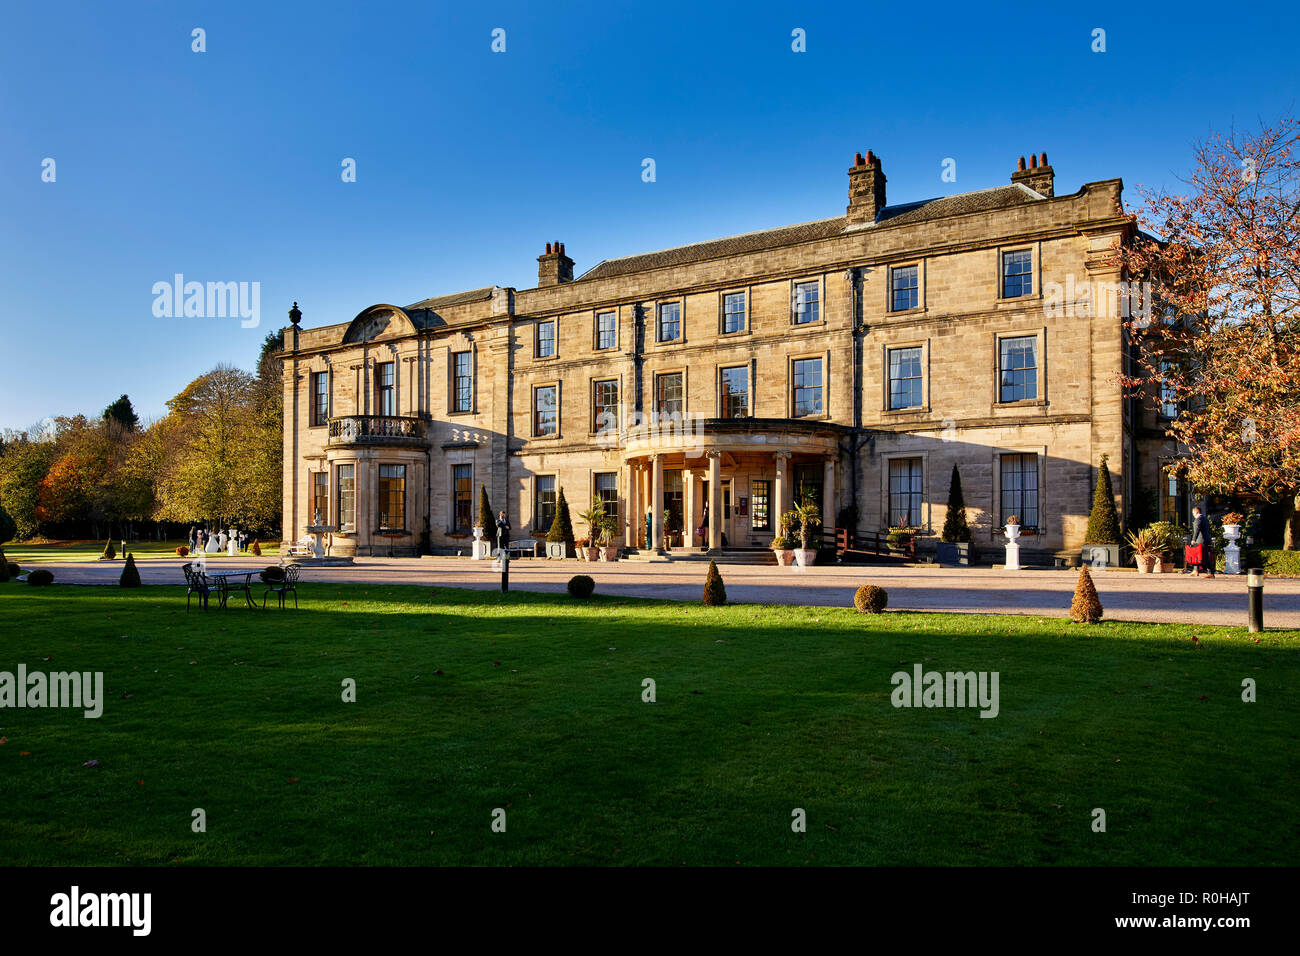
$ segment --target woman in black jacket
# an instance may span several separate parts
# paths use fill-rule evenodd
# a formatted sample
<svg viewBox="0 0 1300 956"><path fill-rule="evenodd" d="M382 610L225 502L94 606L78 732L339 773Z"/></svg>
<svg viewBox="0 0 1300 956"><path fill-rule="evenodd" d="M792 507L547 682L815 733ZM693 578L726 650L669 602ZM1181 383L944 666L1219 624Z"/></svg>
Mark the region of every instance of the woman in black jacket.
<svg viewBox="0 0 1300 956"><path fill-rule="evenodd" d="M504 511L500 511L496 524L498 545L498 551L503 550L508 547L510 535L511 527Z"/></svg>
<svg viewBox="0 0 1300 956"><path fill-rule="evenodd" d="M1202 570L1206 571L1211 579L1215 576L1215 559L1212 548L1213 535L1209 520L1202 513L1200 507L1193 507L1193 531L1191 545L1201 545L1201 560L1195 567L1194 576L1200 576Z"/></svg>

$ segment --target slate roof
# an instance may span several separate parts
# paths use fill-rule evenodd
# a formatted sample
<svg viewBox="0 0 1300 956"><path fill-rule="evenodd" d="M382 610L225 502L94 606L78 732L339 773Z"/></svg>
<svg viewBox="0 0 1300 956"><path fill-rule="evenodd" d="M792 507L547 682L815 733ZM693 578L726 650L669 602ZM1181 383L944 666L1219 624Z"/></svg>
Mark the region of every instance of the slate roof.
<svg viewBox="0 0 1300 956"><path fill-rule="evenodd" d="M1020 183L972 192L886 207L879 214L875 223L850 226L846 216L842 216L744 234L652 252L603 261L579 277L577 281L615 277L658 268L677 266L712 259L778 248L803 242L829 238L867 228L911 224L1041 201L1045 198Z"/></svg>
<svg viewBox="0 0 1300 956"><path fill-rule="evenodd" d="M490 286L482 288L431 298L414 303L406 307L406 310L435 310L442 308L490 299L496 287Z"/></svg>

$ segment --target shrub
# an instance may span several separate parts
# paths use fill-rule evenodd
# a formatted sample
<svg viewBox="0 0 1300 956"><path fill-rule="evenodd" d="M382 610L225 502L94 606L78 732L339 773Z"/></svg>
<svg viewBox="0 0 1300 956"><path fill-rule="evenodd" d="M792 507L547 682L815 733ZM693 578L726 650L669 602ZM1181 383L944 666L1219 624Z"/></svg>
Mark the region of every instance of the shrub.
<svg viewBox="0 0 1300 956"><path fill-rule="evenodd" d="M136 588L141 586L141 579L137 568L135 564L133 554L128 554L124 568L120 576L119 583L121 587L128 588Z"/></svg>
<svg viewBox="0 0 1300 956"><path fill-rule="evenodd" d="M862 585L857 590L854 597L854 606L861 613L879 614L887 607L888 599L886 590L878 586L872 585Z"/></svg>
<svg viewBox="0 0 1300 956"><path fill-rule="evenodd" d="M187 546L178 546L175 550L178 556L184 557L188 556L189 550Z"/></svg>
<svg viewBox="0 0 1300 956"><path fill-rule="evenodd" d="M1188 533L1187 529L1175 523L1164 521L1157 521L1148 526L1145 530L1151 532L1156 541L1156 549L1167 561L1169 556L1181 551L1184 539Z"/></svg>
<svg viewBox="0 0 1300 956"><path fill-rule="evenodd" d="M1102 618L1103 608L1091 577L1088 567L1084 564L1081 568L1070 610L1070 620L1080 623L1096 623Z"/></svg>
<svg viewBox="0 0 1300 956"><path fill-rule="evenodd" d="M5 571L10 579L17 577L21 572L20 566L14 562L5 562ZM0 555L0 559L2 559L3 555Z"/></svg>
<svg viewBox="0 0 1300 956"><path fill-rule="evenodd" d="M546 540L551 543L565 543L565 556L572 556L575 547L574 536L570 512L563 488L560 488L557 501L556 511L551 527L547 533Z"/></svg>
<svg viewBox="0 0 1300 956"><path fill-rule="evenodd" d="M2 505L0 505L0 545L13 539L17 534L17 530L15 521Z"/></svg>
<svg viewBox="0 0 1300 956"><path fill-rule="evenodd" d="M269 566L259 573L260 580L266 584L277 584L284 580L284 569L278 566Z"/></svg>
<svg viewBox="0 0 1300 956"><path fill-rule="evenodd" d="M591 577L586 575L576 575L569 580L567 586L568 593L575 598L584 599L588 599L594 591L595 583Z"/></svg>
<svg viewBox="0 0 1300 956"><path fill-rule="evenodd" d="M714 561L710 560L707 576L702 598L704 605L717 606L726 604L726 594L723 581Z"/></svg>
<svg viewBox="0 0 1300 956"><path fill-rule="evenodd" d="M1248 551L1243 551L1241 557L1241 566L1244 572L1254 568L1262 568L1266 574L1291 577L1300 577L1300 551L1289 551L1278 549L1253 549Z"/></svg>
<svg viewBox="0 0 1300 956"><path fill-rule="evenodd" d="M966 510L958 467L954 465L952 471L945 519L940 539L946 543L970 543L971 533L967 519Z"/></svg>
<svg viewBox="0 0 1300 956"><path fill-rule="evenodd" d="M481 484L478 517L478 525L484 529L484 537L495 537L495 518L491 508L488 494L485 485Z"/></svg>
<svg viewBox="0 0 1300 956"><path fill-rule="evenodd" d="M255 556L262 556L262 551L259 542L255 539L252 544L250 549L251 553Z"/></svg>
<svg viewBox="0 0 1300 956"><path fill-rule="evenodd" d="M117 553L110 539L106 542L106 546L101 555L101 559L111 560L116 559Z"/></svg>
<svg viewBox="0 0 1300 956"><path fill-rule="evenodd" d="M0 550L0 584L7 581L14 575L7 570L12 566L17 567L8 563L7 564L2 550Z"/></svg>
<svg viewBox="0 0 1300 956"><path fill-rule="evenodd" d="M39 569L30 572L27 578L27 583L34 586L45 586L51 584L54 579L53 573L45 569Z"/></svg>
<svg viewBox="0 0 1300 956"><path fill-rule="evenodd" d="M1107 462L1108 455L1102 455L1093 501L1084 543L1101 544L1122 544L1111 478Z"/></svg>

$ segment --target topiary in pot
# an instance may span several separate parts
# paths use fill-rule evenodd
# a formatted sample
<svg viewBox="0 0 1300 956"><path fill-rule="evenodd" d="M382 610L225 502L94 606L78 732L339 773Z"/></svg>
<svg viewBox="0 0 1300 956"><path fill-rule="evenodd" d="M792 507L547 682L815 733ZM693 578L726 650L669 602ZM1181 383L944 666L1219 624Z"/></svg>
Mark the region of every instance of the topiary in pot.
<svg viewBox="0 0 1300 956"><path fill-rule="evenodd" d="M567 585L568 593L575 598L584 599L588 599L594 591L595 583L591 577L586 575L578 575L571 578Z"/></svg>
<svg viewBox="0 0 1300 956"><path fill-rule="evenodd" d="M51 584L54 579L53 573L45 569L39 569L29 573L27 579L27 583L33 586L45 586Z"/></svg>
<svg viewBox="0 0 1300 956"><path fill-rule="evenodd" d="M1085 537L1085 544L1122 544L1111 478L1107 462L1108 456L1102 454L1089 520Z"/></svg>
<svg viewBox="0 0 1300 956"><path fill-rule="evenodd" d="M485 537L495 537L495 519L485 485L481 484L478 517L478 526L483 529Z"/></svg>
<svg viewBox="0 0 1300 956"><path fill-rule="evenodd" d="M724 584L715 562L711 560L709 564L702 600L705 605L712 606L726 605L726 594Z"/></svg>
<svg viewBox="0 0 1300 956"><path fill-rule="evenodd" d="M1087 565L1080 567L1080 571L1070 610L1070 619L1078 623L1097 623L1103 615L1103 608L1093 582Z"/></svg>
<svg viewBox="0 0 1300 956"><path fill-rule="evenodd" d="M883 588L873 585L862 585L857 589L854 599L854 606L859 612L877 614L882 612L887 607L888 599L887 592Z"/></svg>
<svg viewBox="0 0 1300 956"><path fill-rule="evenodd" d="M259 542L255 539L252 544L250 549L252 554L255 556L262 556L262 551Z"/></svg>
<svg viewBox="0 0 1300 956"><path fill-rule="evenodd" d="M958 467L954 465L952 471L945 520L940 539L946 543L969 543L971 539L971 532L968 524L964 499Z"/></svg>
<svg viewBox="0 0 1300 956"><path fill-rule="evenodd" d="M119 583L121 587L128 588L137 588L141 586L141 579L137 568L135 564L133 554L128 554L124 568L120 576Z"/></svg>
<svg viewBox="0 0 1300 956"><path fill-rule="evenodd" d="M547 542L551 544L564 543L564 557L573 557L575 544L570 512L563 488L560 488L557 500L556 512L546 538Z"/></svg>
<svg viewBox="0 0 1300 956"><path fill-rule="evenodd" d="M106 546L101 555L101 559L111 560L115 559L117 555L116 550L112 544L111 539L106 542Z"/></svg>

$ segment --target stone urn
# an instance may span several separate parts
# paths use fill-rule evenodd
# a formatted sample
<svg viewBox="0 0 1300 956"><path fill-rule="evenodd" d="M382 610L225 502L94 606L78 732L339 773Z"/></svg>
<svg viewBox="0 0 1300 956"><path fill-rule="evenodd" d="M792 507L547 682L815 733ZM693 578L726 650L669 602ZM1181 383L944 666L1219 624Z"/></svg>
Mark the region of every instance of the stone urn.
<svg viewBox="0 0 1300 956"><path fill-rule="evenodd" d="M1020 570L1018 539L1021 533L1019 524L1008 523L1004 529L1007 538L1005 568L1009 570Z"/></svg>
<svg viewBox="0 0 1300 956"><path fill-rule="evenodd" d="M1224 552L1224 574L1243 574L1240 564L1240 548L1236 541L1241 537L1240 524L1226 524L1222 525L1226 542Z"/></svg>
<svg viewBox="0 0 1300 956"><path fill-rule="evenodd" d="M480 526L475 526L472 529L473 538L471 559L476 560L484 560L491 558L492 546L490 540L484 537L484 529Z"/></svg>

